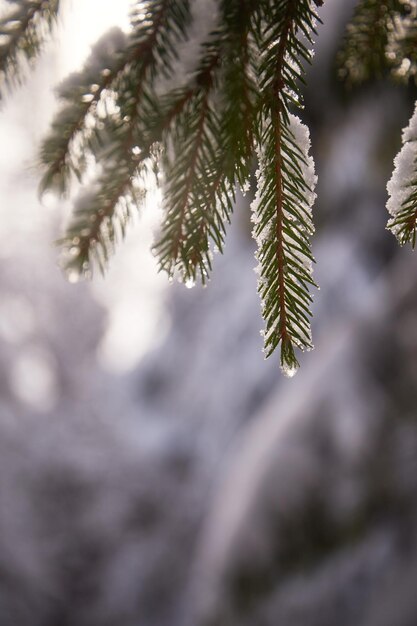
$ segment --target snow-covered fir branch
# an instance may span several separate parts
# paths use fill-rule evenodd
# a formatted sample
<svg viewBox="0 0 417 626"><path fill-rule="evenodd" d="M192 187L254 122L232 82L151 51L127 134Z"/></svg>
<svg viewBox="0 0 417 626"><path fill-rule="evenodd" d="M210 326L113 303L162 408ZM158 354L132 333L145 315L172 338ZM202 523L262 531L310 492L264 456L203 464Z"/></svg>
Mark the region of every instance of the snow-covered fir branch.
<svg viewBox="0 0 417 626"><path fill-rule="evenodd" d="M66 265L70 276L75 277L77 272L90 274L95 260L103 272L116 243L122 239L134 206L140 206L146 194L146 180L148 172L155 169L155 150L153 146L161 131L150 122L155 110L151 102L153 94L152 87L160 71L166 77L171 71L177 42L184 38L189 16L189 0L178 2L171 0L146 1L132 7L131 15L131 29L127 37L117 29L111 30L96 44L83 70L69 77L60 88L59 93L63 104L41 149L41 160L46 169L41 185L41 191L57 188L65 192L74 175L82 181L89 155L99 163L99 173L88 191L82 191L75 203L73 215L62 243L66 250Z"/></svg>
<svg viewBox="0 0 417 626"><path fill-rule="evenodd" d="M172 122L164 136L165 153L164 166L165 181L164 190L166 216L156 248L162 269L191 285L198 277L205 283L211 270L211 242L215 249L222 250L225 236L225 224L230 221L236 181L244 185L250 174L253 146L253 129L255 118L255 90L251 76L251 55L249 38L255 4L242 0L223 0L220 4L219 23L202 47L199 65L181 91L174 90L163 98L164 106L173 111L178 100L184 104L172 118Z"/></svg>
<svg viewBox="0 0 417 626"><path fill-rule="evenodd" d="M75 180L82 185L63 241L65 265L71 278L90 274L96 265L103 271L117 242L121 240L137 207L142 206L148 187L156 182L161 187L164 216L155 246L161 269L190 285L209 278L214 250L223 250L227 225L232 216L236 186L247 190L257 162L257 190L252 207L262 308L266 357L280 348L283 372L291 376L298 368L296 350L311 349L310 313L313 262L310 238L314 231L311 211L316 181L308 129L295 114L303 108L302 89L305 66L311 61L317 11L323 0L146 0L132 3L128 32L112 29L97 42L83 68L70 76L57 88L61 106L38 155L44 172L39 191L51 190L70 195ZM417 76L417 0L358 0L339 60L343 77L351 84L386 75L408 82ZM59 0L9 0L10 8L0 20L0 92L21 79L23 65L36 59L59 12ZM401 242L415 244L417 213L417 112L403 135L403 146L396 159L393 177L388 185L390 220L388 226Z"/></svg>
<svg viewBox="0 0 417 626"><path fill-rule="evenodd" d="M255 161L259 159L255 236L259 246L257 256L261 267L260 286L266 329L265 343L267 357L281 345L281 365L286 373L292 373L298 364L293 348L311 348L309 310L312 261L309 238L313 230L311 215L315 177L309 150L308 131L290 111L301 106L300 84L303 80L303 65L310 60L311 33L319 0L218 0L209 3L201 0L150 0L132 3L129 32L123 33L117 28L104 35L94 47L83 68L66 79L57 90L62 105L39 152L44 173L39 189L70 193L74 179L83 185L63 240L64 263L72 281L82 274L90 275L95 264L103 271L116 243L122 238L135 206L142 204L152 173L162 183L164 218L155 247L162 269L188 284L209 279L213 251L223 249L227 224L231 218L236 186L247 189ZM22 2L27 10L34 3Z"/></svg>
<svg viewBox="0 0 417 626"><path fill-rule="evenodd" d="M259 287L265 324L264 339L267 358L280 344L281 350L281 367L286 375L291 376L297 371L298 362L293 348L312 349L310 323L311 313L309 309L311 298L309 287L314 284L311 267L313 260L311 252L310 237L314 231L311 210L315 197L314 191L315 183L314 165L309 153L310 143L308 130L290 111L291 107L303 105L299 85L303 75L303 63L310 60L311 33L314 27L315 14L309 2L278 2L268 11L274 14L260 38L267 43L261 55L261 78L260 139L257 147L259 163L257 175L258 188L253 207L254 235L258 245L257 257L258 261Z"/></svg>
<svg viewBox="0 0 417 626"><path fill-rule="evenodd" d="M402 147L395 159L393 175L387 185L389 197L387 204L387 209L391 216L388 222L387 227L396 237L401 245L410 242L414 249L416 242L417 216L417 102L408 126L402 132Z"/></svg>
<svg viewBox="0 0 417 626"><path fill-rule="evenodd" d="M108 115L109 107L114 100L112 86L127 62L126 56L127 38L119 28L114 28L104 35L95 45L83 69L68 76L57 89L57 95L62 106L52 123L51 128L40 149L40 163L44 170L44 174L40 184L40 191L53 190L61 194L69 192L74 177L81 180L87 164L87 155L94 151L94 146L90 151L90 143L103 125L103 121Z"/></svg>

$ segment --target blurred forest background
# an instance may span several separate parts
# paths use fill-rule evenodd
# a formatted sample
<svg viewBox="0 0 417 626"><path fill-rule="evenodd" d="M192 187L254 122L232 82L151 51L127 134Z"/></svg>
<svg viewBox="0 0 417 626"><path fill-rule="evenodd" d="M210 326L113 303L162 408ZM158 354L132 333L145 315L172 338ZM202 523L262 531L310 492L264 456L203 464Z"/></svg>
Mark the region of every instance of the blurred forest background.
<svg viewBox="0 0 417 626"><path fill-rule="evenodd" d="M59 235L68 206L54 198L37 201L36 148L55 107L52 88L70 69L76 69L101 31L124 17L128 2L73 0L66 23L29 82L3 105L0 118L0 626L412 626L417 623L417 427L415 411L417 382L417 289L416 258L409 249L400 249L386 227L386 183L417 93L383 80L348 92L337 79L335 57L354 2L330 0L324 5L313 67L309 71L304 120L310 125L319 183L316 206L315 276L322 289L315 296L313 331L316 349L302 357L301 370L290 382L281 375L276 357L263 361L253 242L250 237L249 198L239 198L224 257L218 256L208 289L168 285L149 251L157 208L152 202L113 261L107 279L69 285L56 265L58 254L52 243Z"/></svg>

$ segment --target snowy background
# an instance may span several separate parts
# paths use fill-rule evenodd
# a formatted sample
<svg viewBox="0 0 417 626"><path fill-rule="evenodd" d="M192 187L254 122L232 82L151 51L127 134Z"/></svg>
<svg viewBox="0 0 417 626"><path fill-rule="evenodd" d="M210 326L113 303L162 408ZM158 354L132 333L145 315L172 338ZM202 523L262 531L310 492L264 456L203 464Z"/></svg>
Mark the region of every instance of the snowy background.
<svg viewBox="0 0 417 626"><path fill-rule="evenodd" d="M319 181L316 207L315 276L322 289L315 297L313 331L316 350L303 356L301 371L292 380L282 378L276 357L263 361L254 255L246 198L239 200L224 257L218 256L208 289L168 285L149 251L158 208L150 204L113 260L107 278L70 285L61 274L53 241L59 236L70 206L52 197L37 200L36 148L54 111L53 85L82 62L92 42L108 27L125 21L128 0L73 0L59 34L60 44L50 49L30 81L2 106L0 123L0 626L412 626L417 622L417 578L417 428L415 412L417 381L417 328L416 257L407 249L399 249L386 229L385 185L416 95L384 82L346 94L335 78L333 59L352 3L334 0L325 9L314 65L310 72L305 120L310 125Z"/></svg>

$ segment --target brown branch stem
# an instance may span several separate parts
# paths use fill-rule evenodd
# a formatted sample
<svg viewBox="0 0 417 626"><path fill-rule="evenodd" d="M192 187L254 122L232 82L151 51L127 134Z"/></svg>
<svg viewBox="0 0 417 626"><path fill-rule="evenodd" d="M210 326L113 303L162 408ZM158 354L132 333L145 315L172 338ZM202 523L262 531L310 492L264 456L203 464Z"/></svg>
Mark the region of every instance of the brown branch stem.
<svg viewBox="0 0 417 626"><path fill-rule="evenodd" d="M283 69L286 49L289 36L293 27L291 7L291 2L288 0L287 9L287 13L277 52L275 79L272 84L271 102L275 104L272 108L272 123L274 128L275 150L275 161L274 165L275 179L276 225L275 233L276 235L276 254L278 270L279 324L279 334L282 341L288 336L286 303L285 290L285 258L283 234L284 215L283 200L283 183L281 143L282 139L281 118L283 104L280 97L280 92L284 86L283 81Z"/></svg>

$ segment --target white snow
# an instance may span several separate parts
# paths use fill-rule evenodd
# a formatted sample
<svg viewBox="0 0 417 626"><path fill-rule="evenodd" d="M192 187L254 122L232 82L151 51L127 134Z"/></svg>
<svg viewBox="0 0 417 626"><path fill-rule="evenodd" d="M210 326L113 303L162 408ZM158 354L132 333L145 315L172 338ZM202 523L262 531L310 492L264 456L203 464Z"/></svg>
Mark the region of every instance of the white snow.
<svg viewBox="0 0 417 626"><path fill-rule="evenodd" d="M387 189L389 197L387 204L387 210L394 219L401 209L403 204L411 194L417 187L411 183L417 179L416 154L417 156L417 102L414 112L407 127L403 129L402 138L403 145L401 149L394 160L394 170L392 176L387 185ZM393 225L393 219L389 220L387 228L397 237L399 226Z"/></svg>
<svg viewBox="0 0 417 626"><path fill-rule="evenodd" d="M301 151L306 162L306 164L302 164L304 179L310 191L306 192L306 203L303 208L311 218L312 216L312 207L316 198L315 188L317 183L317 177L315 173L314 158L309 154L311 146L310 133L308 127L296 116L290 113L290 129L294 136L297 144Z"/></svg>

